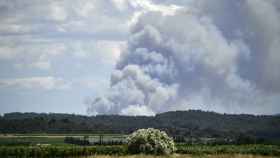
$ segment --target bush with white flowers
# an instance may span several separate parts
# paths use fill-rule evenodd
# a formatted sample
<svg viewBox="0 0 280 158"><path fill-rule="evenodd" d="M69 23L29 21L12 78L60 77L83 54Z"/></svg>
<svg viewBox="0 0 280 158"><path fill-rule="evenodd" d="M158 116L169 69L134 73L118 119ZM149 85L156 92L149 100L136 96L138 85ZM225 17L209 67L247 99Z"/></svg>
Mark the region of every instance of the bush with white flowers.
<svg viewBox="0 0 280 158"><path fill-rule="evenodd" d="M134 132L130 135L129 135L127 139L128 147L129 152L135 154L139 153L152 154L170 154L175 151L175 144L172 138L171 138L163 131L158 130L158 129L149 128L147 129L140 129Z"/></svg>

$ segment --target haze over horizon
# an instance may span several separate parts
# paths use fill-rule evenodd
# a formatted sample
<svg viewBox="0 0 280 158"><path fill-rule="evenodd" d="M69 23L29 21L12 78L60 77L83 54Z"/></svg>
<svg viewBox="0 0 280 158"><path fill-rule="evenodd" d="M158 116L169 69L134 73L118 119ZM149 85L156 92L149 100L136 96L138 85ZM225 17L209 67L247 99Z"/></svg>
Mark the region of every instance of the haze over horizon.
<svg viewBox="0 0 280 158"><path fill-rule="evenodd" d="M0 114L11 112L46 112L90 114L152 115L167 111L197 109L226 113L271 114L280 113L280 14L280 1L274 0L161 0L79 0L40 1L34 0L22 0L8 1L0 1Z"/></svg>

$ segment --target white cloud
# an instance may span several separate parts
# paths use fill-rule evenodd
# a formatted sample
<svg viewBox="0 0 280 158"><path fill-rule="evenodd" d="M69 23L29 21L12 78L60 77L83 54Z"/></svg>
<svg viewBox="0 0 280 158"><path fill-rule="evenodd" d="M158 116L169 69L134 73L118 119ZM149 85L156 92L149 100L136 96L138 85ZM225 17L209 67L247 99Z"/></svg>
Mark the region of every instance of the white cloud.
<svg viewBox="0 0 280 158"><path fill-rule="evenodd" d="M70 7L73 9L74 13L83 18L85 18L93 16L94 14L98 14L98 12L97 12L100 8L98 7L101 7L101 3L99 2L102 2L97 0L89 1L85 0L81 0L79 1L73 2L74 4L75 5Z"/></svg>
<svg viewBox="0 0 280 158"><path fill-rule="evenodd" d="M44 77L31 77L25 78L7 79L1 79L0 82L0 88L5 88L9 87L16 88L30 89L49 90L59 90L68 89L71 87L71 83L64 80L60 78L55 78L51 76L48 76Z"/></svg>
<svg viewBox="0 0 280 158"><path fill-rule="evenodd" d="M36 69L45 70L49 70L51 69L51 65L50 61L33 61L35 62L27 63L17 63L13 66L15 66L15 68L20 69L22 70L27 68L31 69L35 68Z"/></svg>
<svg viewBox="0 0 280 158"><path fill-rule="evenodd" d="M128 26L125 24L129 15L117 13L118 8L114 8L113 2L100 0L90 1L85 0L77 1L45 1L41 3L33 0L27 2L0 2L0 6L6 11L0 14L4 14L1 18L0 31L0 35L5 35L0 40L0 60L5 60L13 63L16 68L25 69L30 69L34 68L44 70L50 70L54 60L58 57L72 57L73 54L75 57L94 58L99 58L104 63L113 65L117 61L124 46L123 37L128 32Z"/></svg>
<svg viewBox="0 0 280 158"><path fill-rule="evenodd" d="M17 45L18 43L16 42L14 43L10 43L5 46L0 46L0 60L5 60L12 61L10 62L15 64L13 65L17 68L23 69L28 68L34 68L44 70L49 70L51 67L51 59L55 58L58 56L65 55L65 51L66 49L64 44L50 43L37 43L25 45Z"/></svg>
<svg viewBox="0 0 280 158"><path fill-rule="evenodd" d="M116 7L117 8L121 11L122 11L128 8L129 4L128 0L112 0L113 3Z"/></svg>
<svg viewBox="0 0 280 158"><path fill-rule="evenodd" d="M6 46L0 46L0 60L4 60L11 59L16 56L16 52L12 50L14 49L13 48Z"/></svg>
<svg viewBox="0 0 280 158"><path fill-rule="evenodd" d="M116 63L119 58L121 53L126 46L126 43L122 41L118 41L100 40L92 40L85 43L83 42L85 41L77 41L73 43L71 42L68 47L69 50L66 51L72 52L74 56L81 58L95 58L104 63L108 64L113 65Z"/></svg>
<svg viewBox="0 0 280 158"><path fill-rule="evenodd" d="M31 63L31 65L29 66L37 68L44 70L49 70L51 66L50 62L48 61L39 61L37 62Z"/></svg>
<svg viewBox="0 0 280 158"><path fill-rule="evenodd" d="M61 21L65 21L67 17L68 16L63 4L64 3L54 2L52 4L51 2L50 9L51 16L54 20Z"/></svg>

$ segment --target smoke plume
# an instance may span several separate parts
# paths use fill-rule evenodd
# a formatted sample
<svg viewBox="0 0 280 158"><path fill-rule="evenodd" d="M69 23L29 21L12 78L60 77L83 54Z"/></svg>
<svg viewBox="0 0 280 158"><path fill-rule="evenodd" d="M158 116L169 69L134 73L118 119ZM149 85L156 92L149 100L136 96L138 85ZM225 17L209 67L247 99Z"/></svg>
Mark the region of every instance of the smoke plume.
<svg viewBox="0 0 280 158"><path fill-rule="evenodd" d="M276 0L262 0L210 1L201 0L187 3L180 3L178 8L173 14L166 14L163 10L142 12L135 22L131 27L131 31L126 50L122 54L111 77L110 90L103 96L95 98L87 109L90 114L112 114L135 115L153 115L157 113L174 110L200 109L231 113L244 113L265 114L279 112L280 90L280 52L280 15L279 11L280 3ZM166 0L166 6L170 5Z"/></svg>

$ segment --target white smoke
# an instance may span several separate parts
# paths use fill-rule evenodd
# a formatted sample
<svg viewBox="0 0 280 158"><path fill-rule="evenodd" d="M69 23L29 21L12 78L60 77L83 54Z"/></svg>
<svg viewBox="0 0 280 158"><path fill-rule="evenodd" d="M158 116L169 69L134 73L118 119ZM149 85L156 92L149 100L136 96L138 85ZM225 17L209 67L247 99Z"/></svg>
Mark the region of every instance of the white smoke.
<svg viewBox="0 0 280 158"><path fill-rule="evenodd" d="M143 12L131 28L131 35L127 43L127 49L122 54L114 72L111 77L111 87L106 95L95 99L88 108L89 114L112 114L135 115L153 115L157 113L172 110L201 109L232 113L272 113L280 109L278 104L280 100L280 55L278 51L280 47L280 16L279 11L280 3L273 0L222 1L218 0L214 3L207 1L202 0L187 4L186 9L179 8L174 14L164 14L164 10ZM233 8L228 10L229 5Z"/></svg>

